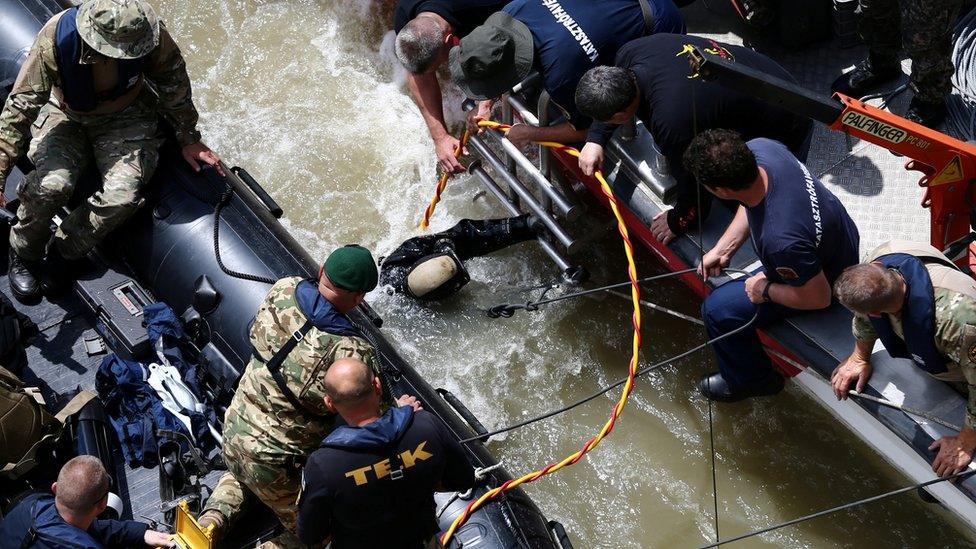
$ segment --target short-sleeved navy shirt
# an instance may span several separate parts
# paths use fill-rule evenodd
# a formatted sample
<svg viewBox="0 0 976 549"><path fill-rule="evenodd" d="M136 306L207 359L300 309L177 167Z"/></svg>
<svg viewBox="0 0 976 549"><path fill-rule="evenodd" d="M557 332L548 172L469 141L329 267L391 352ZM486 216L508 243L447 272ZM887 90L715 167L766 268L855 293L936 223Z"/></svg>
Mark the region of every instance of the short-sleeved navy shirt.
<svg viewBox="0 0 976 549"><path fill-rule="evenodd" d="M859 234L855 224L840 201L780 142L764 138L758 138L747 142L761 168L765 170L768 180L767 194L762 202L754 207L747 207L748 221L754 244L769 280L794 286L802 286L822 270L831 286L843 269L859 262Z"/></svg>
<svg viewBox="0 0 976 549"><path fill-rule="evenodd" d="M587 129L592 121L579 113L575 105L575 93L578 82L586 71L594 66L612 64L619 49L628 42L647 34L639 0L513 0L503 10L527 26L533 34L535 50L535 66L542 76L545 87L551 97L566 113L577 129ZM683 16L671 0L649 0L654 22L653 32L685 33Z"/></svg>
<svg viewBox="0 0 976 549"><path fill-rule="evenodd" d="M405 27L407 23L422 12L432 12L442 17L452 26L454 35L462 38L486 21L489 16L503 8L509 2L497 0L399 0L394 13L394 29L397 34Z"/></svg>

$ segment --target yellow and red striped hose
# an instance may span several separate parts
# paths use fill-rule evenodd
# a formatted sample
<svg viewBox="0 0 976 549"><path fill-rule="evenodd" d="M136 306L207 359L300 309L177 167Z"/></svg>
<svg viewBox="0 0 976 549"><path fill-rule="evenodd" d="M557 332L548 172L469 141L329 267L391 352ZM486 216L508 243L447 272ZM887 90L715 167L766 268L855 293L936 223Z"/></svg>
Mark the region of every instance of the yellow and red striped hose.
<svg viewBox="0 0 976 549"><path fill-rule="evenodd" d="M429 222L445 188L449 179L452 174L450 172L444 171L439 179L434 194L424 212L423 217L420 223L420 228L426 230L429 226ZM467 144L470 135L469 130L465 129L459 142L459 144L455 149L454 154L455 158L459 158Z"/></svg>
<svg viewBox="0 0 976 549"><path fill-rule="evenodd" d="M628 378L609 418L597 434L585 442L579 450L559 461L551 463L543 468L505 482L500 486L493 488L469 504L442 536L441 541L446 546L457 530L475 510L506 491L536 480L580 461L585 455L596 447L613 429L624 410L633 388L638 367L641 339L640 291L632 244L616 198L601 172L597 171L595 175L617 221L617 227L623 241L625 254L628 264L628 275L631 285L631 296L633 307L632 324L633 330L631 359L628 368ZM437 193L428 206L422 223L424 227L432 214L447 181L445 177L438 184ZM549 142L539 142L537 144L578 157L580 152L574 148L559 143ZM481 121L478 126L495 129L507 133L511 126L492 121ZM467 142L467 131L461 142Z"/></svg>

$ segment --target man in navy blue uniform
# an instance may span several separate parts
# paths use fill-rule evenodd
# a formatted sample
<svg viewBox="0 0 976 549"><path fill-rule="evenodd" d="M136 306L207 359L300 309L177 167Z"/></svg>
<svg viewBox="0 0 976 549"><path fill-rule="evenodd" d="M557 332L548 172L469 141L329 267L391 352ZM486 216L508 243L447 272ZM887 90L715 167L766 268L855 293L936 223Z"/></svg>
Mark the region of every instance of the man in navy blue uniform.
<svg viewBox="0 0 976 549"><path fill-rule="evenodd" d="M380 412L381 382L367 365L355 358L342 358L331 364L325 375L326 406L340 415L346 424L335 429L310 456L303 473L302 490L299 500L298 532L303 544L314 545L330 540L333 549L364 548L404 548L439 547L433 494L435 490L464 491L474 484L474 472L463 448L436 416L422 409L416 399L409 397L407 404Z"/></svg>
<svg viewBox="0 0 976 549"><path fill-rule="evenodd" d="M526 77L533 68L540 73L544 87L564 116L551 125L539 128L518 124L507 134L513 142L539 141L578 142L584 139L591 120L579 113L575 105L575 89L582 75L593 66L612 64L619 49L626 43L643 35L666 32L682 34L686 31L682 14L671 0L514 0L463 39L450 53L449 62L454 82L471 98L483 101L468 117L473 124L490 116L491 100L500 96Z"/></svg>
<svg viewBox="0 0 976 549"><path fill-rule="evenodd" d="M110 485L109 477L100 460L92 456L79 456L65 463L52 487L53 494L34 494L27 497L14 507L0 524L0 544L4 547L29 547L33 549L96 549L116 547L176 547L170 535L150 530L147 524L134 521L100 520L96 518L106 509Z"/></svg>
<svg viewBox="0 0 976 549"><path fill-rule="evenodd" d="M859 233L854 223L839 200L781 143L763 138L745 142L738 133L726 130L709 130L695 137L684 156L685 167L695 175L698 182L719 198L740 202L734 219L714 247L705 254L698 270L706 276L718 276L750 236L763 267L748 278L729 282L715 289L703 303L702 312L709 338L714 338L741 328L756 315L753 325L713 344L720 372L704 376L699 383L699 390L709 399L731 402L749 397L776 394L784 387L784 379L774 369L760 342L757 330L799 311L823 309L831 304L831 286L843 269L858 262Z"/></svg>
<svg viewBox="0 0 976 549"><path fill-rule="evenodd" d="M806 159L812 128L811 120L745 94L733 91L718 83L689 77L689 54L695 46L706 55L722 58L795 83L791 74L769 57L744 47L724 44L705 38L689 35L657 34L630 42L618 51L615 66L600 66L590 69L582 78L576 90L576 104L581 111L597 121L589 130L579 161L580 171L589 176L602 166L604 148L619 125L637 116L654 139L654 143L667 160L670 172L676 182L677 202L673 208L656 216L651 225L652 234L665 245L677 236L695 228L698 220L708 217L711 199L709 195L700 196L693 175L683 168L682 155L697 132L720 128L731 129L741 133L745 139L767 137L783 142L801 161Z"/></svg>

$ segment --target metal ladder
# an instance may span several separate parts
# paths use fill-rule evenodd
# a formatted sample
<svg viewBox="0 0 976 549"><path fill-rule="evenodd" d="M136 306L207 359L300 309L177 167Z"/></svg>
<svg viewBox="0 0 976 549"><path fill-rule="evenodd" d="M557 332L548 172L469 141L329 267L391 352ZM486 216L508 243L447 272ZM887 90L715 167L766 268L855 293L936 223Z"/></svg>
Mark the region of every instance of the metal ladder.
<svg viewBox="0 0 976 549"><path fill-rule="evenodd" d="M576 195L583 191L575 189L553 165L552 150L539 145L537 164L528 158L516 145L506 139L502 132L486 128L481 134L471 135L469 144L479 157L467 169L497 201L513 216L528 213L545 227L547 233L537 238L538 244L559 268L566 282L580 282L588 276L584 269L573 264L567 256L574 256L585 247L585 242L573 236L563 225L578 220L586 209ZM605 171L610 184L621 174L636 182L646 192L654 193L661 201L670 200L674 181L667 174L666 163L648 133L631 121L619 130L606 148ZM534 126L547 126L550 121L550 96L543 88L539 93L534 109L529 107L530 99L541 86L541 77L534 72L502 97L501 123L513 124L518 116L522 123ZM475 103L468 99L463 106L464 111L473 110ZM491 167L494 176L485 167Z"/></svg>

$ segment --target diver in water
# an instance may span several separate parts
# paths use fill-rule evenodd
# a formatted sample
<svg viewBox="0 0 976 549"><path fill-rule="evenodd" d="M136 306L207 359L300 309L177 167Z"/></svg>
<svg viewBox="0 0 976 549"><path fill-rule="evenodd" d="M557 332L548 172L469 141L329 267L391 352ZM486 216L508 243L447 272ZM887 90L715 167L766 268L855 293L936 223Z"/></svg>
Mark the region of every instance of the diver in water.
<svg viewBox="0 0 976 549"><path fill-rule="evenodd" d="M462 261L489 254L515 244L538 237L536 227L527 214L510 218L483 220L463 219L451 228L439 233L415 237L404 242L392 253L380 261L380 284L387 286L397 293L401 292L419 300L430 301L442 299L454 294L470 280Z"/></svg>

